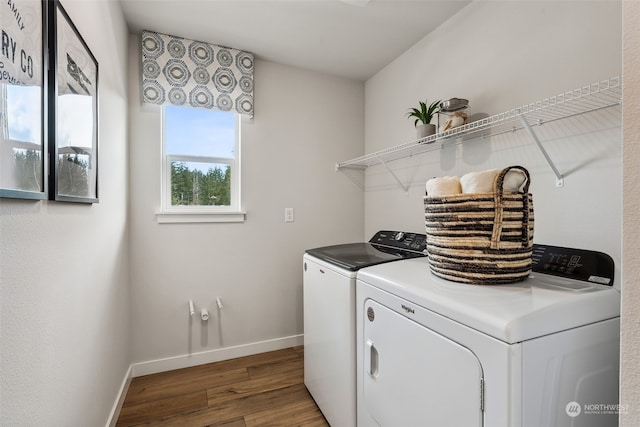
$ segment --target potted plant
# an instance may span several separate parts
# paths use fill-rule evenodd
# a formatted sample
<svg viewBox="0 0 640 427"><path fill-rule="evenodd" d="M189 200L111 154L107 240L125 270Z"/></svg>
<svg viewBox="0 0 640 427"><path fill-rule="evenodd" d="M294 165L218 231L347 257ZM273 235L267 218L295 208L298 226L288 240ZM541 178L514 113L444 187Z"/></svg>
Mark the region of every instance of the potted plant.
<svg viewBox="0 0 640 427"><path fill-rule="evenodd" d="M407 114L408 119L414 116L415 120L414 124L417 130L417 138L422 138L436 133L436 126L431 122L435 114L439 113L439 108L440 100L437 100L427 106L426 102L419 101L420 109L415 108L411 108Z"/></svg>

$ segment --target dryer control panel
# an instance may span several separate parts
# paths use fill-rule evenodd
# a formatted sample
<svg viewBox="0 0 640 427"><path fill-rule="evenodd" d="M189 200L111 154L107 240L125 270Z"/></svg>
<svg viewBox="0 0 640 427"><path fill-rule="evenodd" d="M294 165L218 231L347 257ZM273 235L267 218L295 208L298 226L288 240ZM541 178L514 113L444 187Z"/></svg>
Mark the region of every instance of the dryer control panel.
<svg viewBox="0 0 640 427"><path fill-rule="evenodd" d="M578 280L612 286L613 285L615 269L613 259L607 254L600 252L588 250L569 248L538 244L533 244L532 270L535 272L548 274Z"/></svg>

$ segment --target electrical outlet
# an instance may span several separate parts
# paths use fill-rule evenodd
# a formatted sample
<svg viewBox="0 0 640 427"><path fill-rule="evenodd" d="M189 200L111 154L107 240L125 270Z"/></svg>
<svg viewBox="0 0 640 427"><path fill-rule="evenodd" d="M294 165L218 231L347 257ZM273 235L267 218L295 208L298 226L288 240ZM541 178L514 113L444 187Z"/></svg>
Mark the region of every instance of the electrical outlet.
<svg viewBox="0 0 640 427"><path fill-rule="evenodd" d="M285 208L285 212L284 216L285 216L284 220L287 224L288 223L294 222L294 208Z"/></svg>

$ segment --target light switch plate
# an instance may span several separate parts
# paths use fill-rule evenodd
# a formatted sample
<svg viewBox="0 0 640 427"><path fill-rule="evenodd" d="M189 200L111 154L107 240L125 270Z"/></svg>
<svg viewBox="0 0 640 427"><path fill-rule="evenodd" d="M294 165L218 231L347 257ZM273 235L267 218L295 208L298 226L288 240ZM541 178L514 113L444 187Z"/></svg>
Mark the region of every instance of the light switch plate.
<svg viewBox="0 0 640 427"><path fill-rule="evenodd" d="M287 223L295 222L294 221L294 208L285 208L285 217L284 221Z"/></svg>

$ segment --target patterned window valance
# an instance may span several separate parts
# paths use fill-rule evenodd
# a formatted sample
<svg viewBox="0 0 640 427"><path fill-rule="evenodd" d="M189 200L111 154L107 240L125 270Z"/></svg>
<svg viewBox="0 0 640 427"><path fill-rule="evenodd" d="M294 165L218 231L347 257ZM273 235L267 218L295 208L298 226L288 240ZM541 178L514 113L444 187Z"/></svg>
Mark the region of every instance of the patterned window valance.
<svg viewBox="0 0 640 427"><path fill-rule="evenodd" d="M254 59L253 54L239 50L148 31L142 31L142 82L143 102L160 105L171 104L226 111L236 111L241 114L253 116L254 105L253 94L253 79Z"/></svg>

